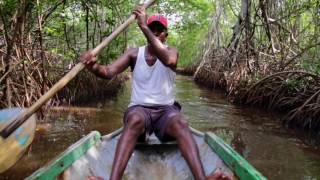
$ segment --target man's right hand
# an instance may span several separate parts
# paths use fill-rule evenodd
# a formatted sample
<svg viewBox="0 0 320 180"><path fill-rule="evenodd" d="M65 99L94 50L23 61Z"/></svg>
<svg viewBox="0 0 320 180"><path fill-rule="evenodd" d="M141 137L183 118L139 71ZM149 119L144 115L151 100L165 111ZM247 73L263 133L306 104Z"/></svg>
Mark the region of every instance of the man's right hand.
<svg viewBox="0 0 320 180"><path fill-rule="evenodd" d="M147 16L145 7L141 6L139 6L133 11L133 15L134 14L136 15L137 23L140 28L148 28L147 23Z"/></svg>
<svg viewBox="0 0 320 180"><path fill-rule="evenodd" d="M86 52L82 54L81 53L80 60L81 62L88 67L89 65L89 67L94 65L96 63L97 59L97 57L93 55L91 51L88 51Z"/></svg>

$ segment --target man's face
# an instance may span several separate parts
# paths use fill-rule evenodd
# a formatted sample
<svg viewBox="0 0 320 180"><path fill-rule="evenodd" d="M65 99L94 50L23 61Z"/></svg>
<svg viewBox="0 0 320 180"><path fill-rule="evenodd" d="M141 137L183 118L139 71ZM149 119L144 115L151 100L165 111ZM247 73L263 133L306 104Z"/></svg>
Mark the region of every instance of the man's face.
<svg viewBox="0 0 320 180"><path fill-rule="evenodd" d="M160 41L164 43L165 42L168 35L167 30L163 25L158 22L154 22L150 24L149 27L152 32Z"/></svg>

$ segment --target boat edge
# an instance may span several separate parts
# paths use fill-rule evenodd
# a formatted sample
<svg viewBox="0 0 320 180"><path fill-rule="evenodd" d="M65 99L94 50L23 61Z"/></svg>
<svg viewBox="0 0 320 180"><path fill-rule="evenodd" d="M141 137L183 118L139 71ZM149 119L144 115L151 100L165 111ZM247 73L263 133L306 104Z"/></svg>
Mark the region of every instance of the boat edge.
<svg viewBox="0 0 320 180"><path fill-rule="evenodd" d="M97 143L107 139L110 139L118 135L122 132L123 128L121 128L111 133L103 136L97 131L93 131L86 136L82 138L74 144L68 148L55 159L51 161L28 177L26 178L27 180L36 179L54 179L60 174L74 163L78 159L83 155L92 147ZM268 179L259 172L247 161L240 155L231 147L215 134L211 132L204 133L190 127L191 131L196 135L204 137L205 140L212 150L214 150L217 154L227 165L240 179L257 180L264 180Z"/></svg>
<svg viewBox="0 0 320 180"><path fill-rule="evenodd" d="M28 177L27 176L26 180L39 179L46 179L44 180L51 179L55 179L61 173L66 169L71 166L71 165L91 148L99 142L101 142L101 134L97 131L92 131L86 136L82 138L74 144L69 147L63 152L54 159L48 163L43 167L39 169Z"/></svg>
<svg viewBox="0 0 320 180"><path fill-rule="evenodd" d="M227 165L240 179L251 180L267 180L267 178L265 177L258 171L246 160L231 147L227 144L220 138L218 136L211 132L206 132L205 135L205 140L208 144L218 155Z"/></svg>

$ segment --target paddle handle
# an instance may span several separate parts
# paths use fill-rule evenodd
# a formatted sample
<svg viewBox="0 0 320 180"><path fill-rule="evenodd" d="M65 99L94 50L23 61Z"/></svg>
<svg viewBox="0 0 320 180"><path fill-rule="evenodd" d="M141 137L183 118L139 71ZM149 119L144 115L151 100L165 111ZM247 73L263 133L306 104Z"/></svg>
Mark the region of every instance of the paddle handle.
<svg viewBox="0 0 320 180"><path fill-rule="evenodd" d="M5 128L1 131L0 135L4 138L6 138L14 131L20 126L33 114L45 103L59 91L82 70L86 66L81 62L75 66L62 78L46 93L39 99L29 108L25 110L11 123ZM111 41L115 38L124 30L134 21L136 16L133 14L110 35L106 38L96 47L92 50L93 55L98 55L105 47L109 45ZM145 5L143 5L146 9L152 5L157 0L150 0L147 2L143 4Z"/></svg>

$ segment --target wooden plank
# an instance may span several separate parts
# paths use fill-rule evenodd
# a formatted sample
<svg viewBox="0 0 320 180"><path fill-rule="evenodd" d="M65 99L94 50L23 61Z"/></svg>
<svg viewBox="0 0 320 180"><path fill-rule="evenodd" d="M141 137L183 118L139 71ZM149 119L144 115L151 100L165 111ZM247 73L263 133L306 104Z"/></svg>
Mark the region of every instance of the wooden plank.
<svg viewBox="0 0 320 180"><path fill-rule="evenodd" d="M48 163L48 165L40 169L27 178L27 180L36 179L44 180L49 179L56 179L56 177L70 166L78 159L83 155L92 147L96 145L96 143L101 142L101 137L100 133L96 131L92 131L90 134L84 137L77 142L71 146L65 151L58 156L58 158Z"/></svg>
<svg viewBox="0 0 320 180"><path fill-rule="evenodd" d="M231 147L227 144L220 138L213 133L211 132L207 132L209 133L205 133L205 140L208 144L219 156L228 166L240 179L249 180L266 180L267 178L265 177L259 172L247 161L240 155Z"/></svg>

